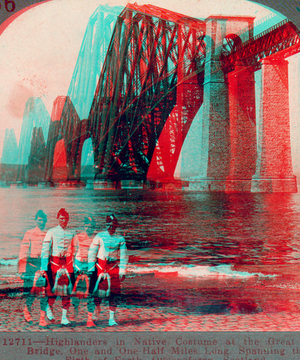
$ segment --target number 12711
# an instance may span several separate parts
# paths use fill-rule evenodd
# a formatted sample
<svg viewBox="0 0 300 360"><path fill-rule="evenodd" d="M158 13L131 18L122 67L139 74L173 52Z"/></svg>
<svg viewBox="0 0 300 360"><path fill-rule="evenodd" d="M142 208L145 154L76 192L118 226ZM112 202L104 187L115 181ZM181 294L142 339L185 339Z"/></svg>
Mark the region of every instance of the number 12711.
<svg viewBox="0 0 300 360"><path fill-rule="evenodd" d="M20 346L32 345L31 340L31 338L26 339L22 338L23 339L17 338L7 338L9 339L4 338L3 341L3 346L11 346L15 345Z"/></svg>

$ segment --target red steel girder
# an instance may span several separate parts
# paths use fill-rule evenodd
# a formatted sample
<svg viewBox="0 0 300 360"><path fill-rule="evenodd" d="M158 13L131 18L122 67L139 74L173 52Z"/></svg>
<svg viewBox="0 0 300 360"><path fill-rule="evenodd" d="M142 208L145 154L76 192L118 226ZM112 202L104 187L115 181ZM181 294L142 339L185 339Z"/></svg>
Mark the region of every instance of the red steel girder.
<svg viewBox="0 0 300 360"><path fill-rule="evenodd" d="M221 59L224 68L230 71L237 61L242 61L251 66L258 62L261 59L271 56L288 57L300 51L300 33L296 26L292 23L285 20L251 39L237 47L229 55L223 55Z"/></svg>
<svg viewBox="0 0 300 360"><path fill-rule="evenodd" d="M187 18L182 15L147 5L139 6L129 4L120 15L116 24L95 94L89 117L97 167L99 171L98 177L106 177L115 176L123 178L133 176L145 178L158 139L166 121L177 101L177 86L194 77L201 71L199 67L199 56L203 56L203 51L199 53L200 44L199 40L204 34L205 24L200 20ZM196 112L188 110L189 115ZM187 118L182 125L186 127ZM200 106L199 101L196 106Z"/></svg>

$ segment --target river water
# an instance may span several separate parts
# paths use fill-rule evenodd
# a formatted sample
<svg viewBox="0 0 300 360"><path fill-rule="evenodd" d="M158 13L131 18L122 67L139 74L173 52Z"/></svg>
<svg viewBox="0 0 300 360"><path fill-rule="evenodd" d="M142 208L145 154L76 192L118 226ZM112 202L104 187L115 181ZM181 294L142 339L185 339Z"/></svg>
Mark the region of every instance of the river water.
<svg viewBox="0 0 300 360"><path fill-rule="evenodd" d="M184 306L195 307L200 290L202 298L213 298L225 302L235 303L238 297L247 297L247 308L256 309L258 301L270 304L273 295L272 290L277 289L276 298L282 306L286 303L286 293L279 293L284 289L300 289L299 266L300 248L299 244L300 232L300 194L245 194L203 193L183 191L105 190L44 188L0 188L1 205L0 210L0 271L11 276L16 270L18 254L23 235L29 229L35 226L34 217L37 209L43 209L48 216L47 229L56 225L56 214L61 207L65 207L70 214L69 227L81 232L84 218L88 213L95 218L98 230L103 229L105 216L111 213L115 214L121 226L119 230L125 237L128 249L129 261L128 274L129 278L145 292L150 285L152 297L169 289L165 295L169 303L171 298L181 299ZM126 286L130 288L130 280L126 279ZM135 298L142 294L135 293Z"/></svg>

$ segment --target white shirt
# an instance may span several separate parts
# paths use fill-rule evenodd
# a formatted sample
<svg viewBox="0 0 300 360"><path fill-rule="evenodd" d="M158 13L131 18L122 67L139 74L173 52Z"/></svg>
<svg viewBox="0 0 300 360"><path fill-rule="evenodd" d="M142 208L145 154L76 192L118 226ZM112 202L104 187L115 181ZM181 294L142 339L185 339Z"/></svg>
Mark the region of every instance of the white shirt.
<svg viewBox="0 0 300 360"><path fill-rule="evenodd" d="M41 270L47 270L47 268L50 256L65 257L70 256L74 257L75 251L75 239L76 233L74 230L64 229L59 225L48 230L43 242L41 258Z"/></svg>
<svg viewBox="0 0 300 360"><path fill-rule="evenodd" d="M95 236L91 245L88 253L89 271L93 270L97 258L103 260L112 261L116 261L120 259L119 270L120 275L124 275L127 263L127 250L125 240L123 236L116 234L110 235L108 231L104 231L99 233Z"/></svg>
<svg viewBox="0 0 300 360"><path fill-rule="evenodd" d="M92 236L88 236L85 232L83 232L76 235L74 244L77 251L75 259L82 262L87 262L88 260L88 253L89 249L94 237L94 233Z"/></svg>
<svg viewBox="0 0 300 360"><path fill-rule="evenodd" d="M28 258L39 258L41 255L42 246L43 242L46 232L41 230L36 226L36 227L26 232L22 241L19 256L19 272L25 272L26 270L26 262Z"/></svg>

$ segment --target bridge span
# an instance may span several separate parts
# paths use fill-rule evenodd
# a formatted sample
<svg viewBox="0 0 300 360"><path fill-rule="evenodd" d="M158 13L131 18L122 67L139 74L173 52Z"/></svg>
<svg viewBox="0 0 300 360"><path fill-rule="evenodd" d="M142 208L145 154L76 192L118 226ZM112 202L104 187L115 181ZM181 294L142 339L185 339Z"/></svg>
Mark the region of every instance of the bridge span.
<svg viewBox="0 0 300 360"><path fill-rule="evenodd" d="M123 180L170 182L178 180L188 181L190 190L210 191L297 192L297 187L291 160L288 76L287 57L300 51L299 31L292 23L285 21L254 37L253 32L253 18L244 16L235 17L211 16L205 19L196 19L150 5L129 4L116 18L107 13L107 9L100 6L88 26L82 49L92 57L85 63L81 51L72 82L72 90L69 96L57 98L54 104L47 140L44 144L43 155L46 162L40 173L40 180L52 182L57 175L57 158L63 153L64 180L74 182L81 181L82 151L84 142L90 138L93 158L93 175L95 180L110 180L117 183ZM181 151L195 117L201 109L202 114L199 152L190 152L189 157L197 156L197 164L192 170L179 178L174 177ZM255 72L261 69L262 74L260 116L256 118ZM99 20L109 34L109 38L99 39ZM36 145L35 137L41 138L40 132L34 129L32 143ZM94 51L98 40L101 44L101 51ZM81 101L88 110L79 111Z"/></svg>

